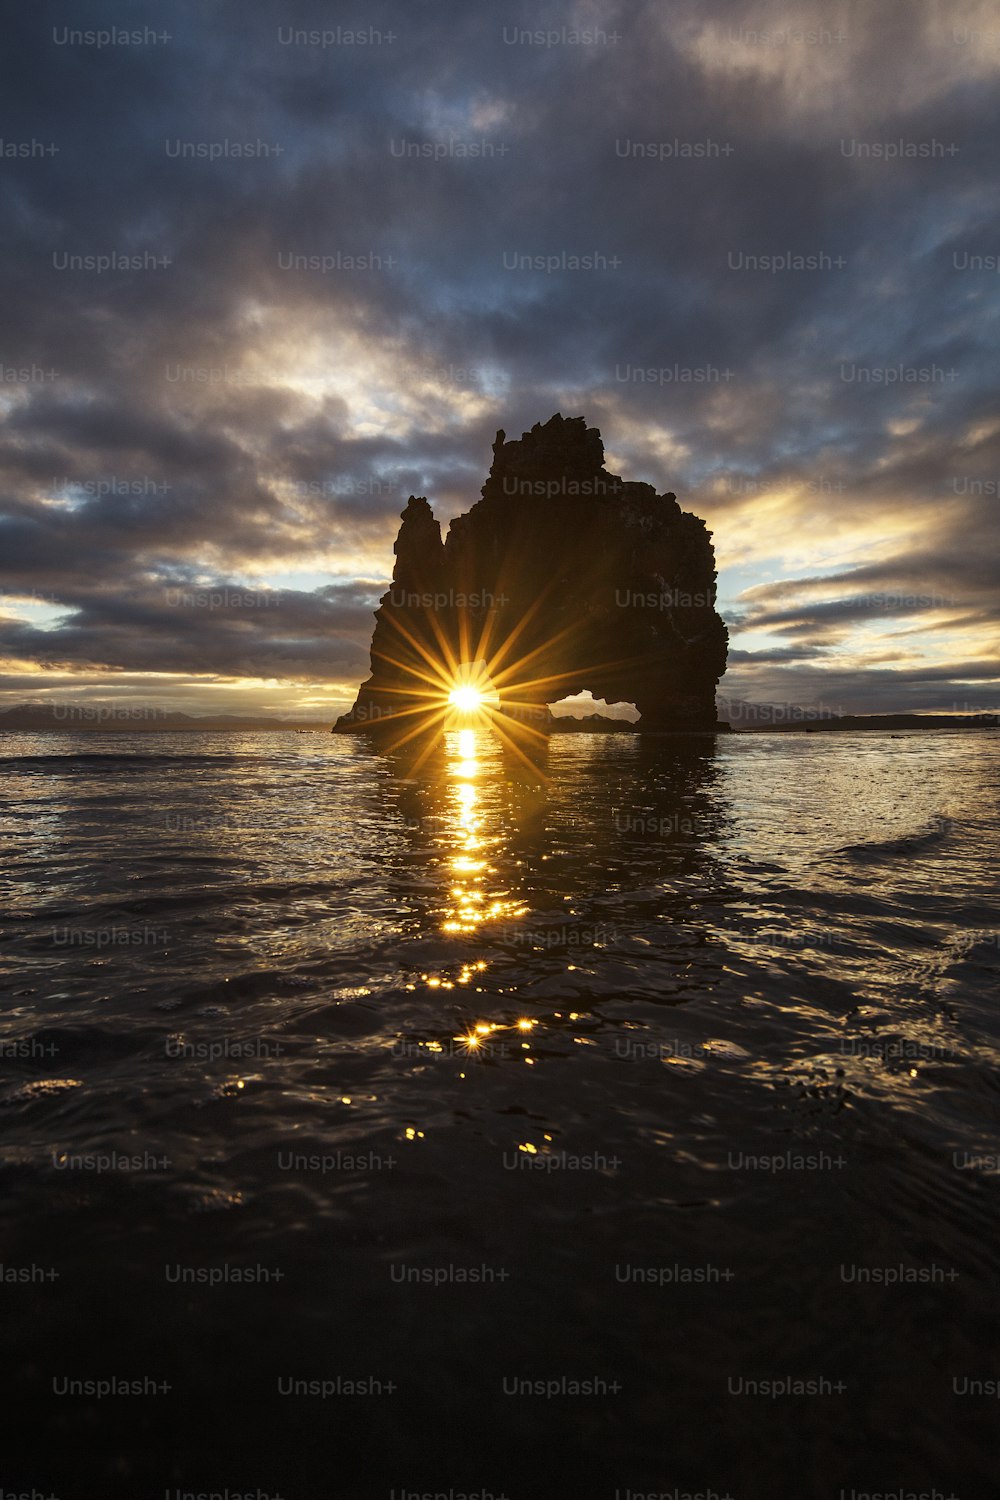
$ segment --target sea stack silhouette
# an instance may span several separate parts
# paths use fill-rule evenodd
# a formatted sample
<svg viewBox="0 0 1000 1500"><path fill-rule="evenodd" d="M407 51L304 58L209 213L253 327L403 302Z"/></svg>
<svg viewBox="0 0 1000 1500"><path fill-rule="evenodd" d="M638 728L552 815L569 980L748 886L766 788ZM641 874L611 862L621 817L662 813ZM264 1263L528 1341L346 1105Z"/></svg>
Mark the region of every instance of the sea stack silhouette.
<svg viewBox="0 0 1000 1500"><path fill-rule="evenodd" d="M716 574L711 534L702 519L681 509L673 492L659 494L649 483L626 481L606 471L601 433L582 418L556 415L512 441L499 429L481 499L452 522L445 540L426 497L409 497L396 542L392 586L379 602L371 649L371 676L361 686L354 707L337 721L333 732L378 731L431 708L453 678L455 665L487 664L502 713L544 729L552 726L548 706L588 688L595 699L636 705L639 732L712 732L717 728L715 689L726 668L728 634L715 608Z"/></svg>

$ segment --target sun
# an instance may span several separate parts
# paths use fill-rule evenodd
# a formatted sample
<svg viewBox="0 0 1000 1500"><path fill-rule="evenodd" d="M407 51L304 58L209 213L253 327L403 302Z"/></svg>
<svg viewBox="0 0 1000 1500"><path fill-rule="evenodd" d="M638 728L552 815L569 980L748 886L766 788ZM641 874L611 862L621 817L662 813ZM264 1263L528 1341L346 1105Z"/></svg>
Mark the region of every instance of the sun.
<svg viewBox="0 0 1000 1500"><path fill-rule="evenodd" d="M484 697L479 689L469 684L461 684L452 689L448 698L449 705L465 713L472 713L480 709L484 702Z"/></svg>
<svg viewBox="0 0 1000 1500"><path fill-rule="evenodd" d="M500 697L498 689L489 676L486 661L468 660L454 664L441 684L441 696L438 702L443 705L445 726L449 729L483 727L491 722L500 709Z"/></svg>

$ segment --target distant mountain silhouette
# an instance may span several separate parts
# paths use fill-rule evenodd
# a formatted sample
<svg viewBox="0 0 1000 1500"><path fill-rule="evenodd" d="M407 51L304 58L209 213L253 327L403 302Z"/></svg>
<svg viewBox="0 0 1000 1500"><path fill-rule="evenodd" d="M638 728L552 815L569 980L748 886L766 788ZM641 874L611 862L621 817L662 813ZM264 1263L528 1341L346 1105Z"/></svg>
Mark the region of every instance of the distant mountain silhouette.
<svg viewBox="0 0 1000 1500"><path fill-rule="evenodd" d="M45 733L127 732L132 733L155 732L326 731L329 721L275 718L264 716L198 716L143 706L135 708L120 704L28 704L0 710L0 732Z"/></svg>
<svg viewBox="0 0 1000 1500"><path fill-rule="evenodd" d="M975 729L1000 727L1000 715L986 713L950 714L923 714L909 713L862 715L833 715L810 708L788 704L746 703L741 704L731 703L728 712L730 727L739 733L784 732L815 733L860 730L904 731L908 730Z"/></svg>

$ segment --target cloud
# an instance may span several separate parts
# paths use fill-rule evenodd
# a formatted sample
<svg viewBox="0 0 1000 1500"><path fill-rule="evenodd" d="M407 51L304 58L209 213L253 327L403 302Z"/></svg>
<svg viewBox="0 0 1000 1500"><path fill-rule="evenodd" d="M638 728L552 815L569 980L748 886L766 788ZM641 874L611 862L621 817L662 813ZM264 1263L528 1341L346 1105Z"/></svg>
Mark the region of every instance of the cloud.
<svg viewBox="0 0 1000 1500"><path fill-rule="evenodd" d="M330 29L328 7L305 0L276 12L167 3L130 8L129 23L170 40L102 48L58 43L66 8L43 0L11 16L4 58L4 166L0 444L1 654L11 662L0 696L128 690L196 711L230 692L262 708L348 696L366 670L371 608L391 569L393 534L408 493L427 493L445 522L478 499L496 427L515 433L559 409L599 425L619 472L672 489L713 527L734 647L727 689L792 697L837 691L847 707L933 707L988 688L998 640L995 593L1000 434L994 403L997 216L992 150L1000 122L1000 30L986 1L889 0L875 10L764 0L749 13L729 0L530 7L486 19L460 7L382 7L371 44L312 46L300 33ZM180 606L166 601L183 590L281 595L281 605ZM522 256L593 255L601 270L520 270ZM597 33L591 42L515 40L519 34L578 27ZM94 0L86 26L122 25L120 6Z"/></svg>

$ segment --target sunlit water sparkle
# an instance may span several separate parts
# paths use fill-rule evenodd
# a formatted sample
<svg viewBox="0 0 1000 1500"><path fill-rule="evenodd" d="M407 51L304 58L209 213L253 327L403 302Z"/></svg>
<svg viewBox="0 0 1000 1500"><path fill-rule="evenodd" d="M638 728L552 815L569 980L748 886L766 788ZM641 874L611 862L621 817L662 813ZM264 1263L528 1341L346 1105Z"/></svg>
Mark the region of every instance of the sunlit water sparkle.
<svg viewBox="0 0 1000 1500"><path fill-rule="evenodd" d="M998 739L989 733L766 735L644 742L625 736L556 736L537 775L482 731L459 729L418 771L349 737L314 735L0 736L4 848L2 1121L3 1262L57 1265L61 1280L12 1309L9 1402L43 1401L54 1346L75 1365L102 1340L109 1367L168 1370L190 1417L239 1389L244 1412L267 1406L276 1371L353 1367L416 1372L405 1401L364 1407L365 1439L417 1487L412 1443L448 1409L450 1463L424 1465L433 1484L445 1473L511 1484L509 1447L476 1427L476 1411L502 1406L506 1440L531 1443L558 1426L585 1470L623 1488L712 1481L750 1495L809 1494L879 1476L986 1484L993 1456L988 1408L951 1396L951 1373L996 1373L998 1148ZM624 1394L581 1413L497 1397L500 1375L573 1371L618 1375ZM727 1374L841 1374L847 1393L810 1409L800 1433L787 1411L725 1396ZM313 1473L316 1416L283 1404L284 1447L242 1430L246 1477ZM279 1286L209 1290L166 1284L163 1263L282 1265ZM394 1285L391 1266L503 1265L509 1280L456 1293ZM957 1267L957 1281L896 1290L845 1285L842 1264ZM197 1423L147 1445L164 1486L205 1465L206 1438ZM650 1286L617 1280L615 1267L711 1264L734 1271L720 1286ZM99 1173L66 1165L70 1155L150 1152L170 1165ZM53 1415L74 1449L105 1450L76 1408ZM746 1470L762 1424L784 1422L784 1446ZM118 1472L138 1476L146 1449L123 1434ZM745 1162L782 1155L819 1160L819 1168L747 1168ZM337 1426L341 1472L367 1460ZM336 1169L285 1165L340 1154ZM921 1419L899 1432L895 1402Z"/></svg>

